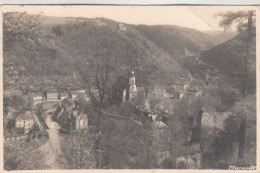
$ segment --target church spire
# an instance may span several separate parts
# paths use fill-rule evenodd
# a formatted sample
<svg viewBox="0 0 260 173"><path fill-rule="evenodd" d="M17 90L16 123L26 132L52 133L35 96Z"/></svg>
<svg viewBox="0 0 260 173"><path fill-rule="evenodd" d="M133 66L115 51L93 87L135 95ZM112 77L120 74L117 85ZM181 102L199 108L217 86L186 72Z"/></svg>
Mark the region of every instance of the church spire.
<svg viewBox="0 0 260 173"><path fill-rule="evenodd" d="M135 78L135 74L133 70L132 69L130 74L129 81L129 100L130 100L135 96L136 92L136 85Z"/></svg>

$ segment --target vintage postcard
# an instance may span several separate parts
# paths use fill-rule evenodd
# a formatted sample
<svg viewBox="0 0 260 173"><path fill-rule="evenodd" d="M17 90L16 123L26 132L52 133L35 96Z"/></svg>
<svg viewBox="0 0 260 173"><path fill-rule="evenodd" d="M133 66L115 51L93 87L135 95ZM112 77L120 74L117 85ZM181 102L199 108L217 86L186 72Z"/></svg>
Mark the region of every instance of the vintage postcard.
<svg viewBox="0 0 260 173"><path fill-rule="evenodd" d="M3 167L4 171L31 170L105 170L109 169L168 170L256 170L257 163L256 92L256 50L257 14L260 10L255 6L157 6L57 5L53 6L41 5L6 5L1 7L2 15L2 29L3 105L2 109L3 139Z"/></svg>

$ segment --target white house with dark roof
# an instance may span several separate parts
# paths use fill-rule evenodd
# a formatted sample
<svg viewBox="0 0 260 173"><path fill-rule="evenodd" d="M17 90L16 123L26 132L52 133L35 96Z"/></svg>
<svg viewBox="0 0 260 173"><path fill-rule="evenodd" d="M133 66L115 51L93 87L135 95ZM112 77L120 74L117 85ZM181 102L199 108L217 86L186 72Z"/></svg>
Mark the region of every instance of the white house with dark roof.
<svg viewBox="0 0 260 173"><path fill-rule="evenodd" d="M33 95L33 99L35 102L44 100L42 98L42 93L34 93Z"/></svg>
<svg viewBox="0 0 260 173"><path fill-rule="evenodd" d="M69 94L66 92L60 92L60 100L62 100L66 98L69 98Z"/></svg>
<svg viewBox="0 0 260 173"><path fill-rule="evenodd" d="M88 128L88 118L87 114L82 113L78 115L77 114L76 121L76 130Z"/></svg>
<svg viewBox="0 0 260 173"><path fill-rule="evenodd" d="M77 97L86 93L85 90L73 90L75 91L71 91L71 98L74 99Z"/></svg>
<svg viewBox="0 0 260 173"><path fill-rule="evenodd" d="M22 128L29 129L33 126L35 122L34 118L32 114L35 112L31 111L27 111L23 114L22 114L16 118L15 123L16 128Z"/></svg>
<svg viewBox="0 0 260 173"><path fill-rule="evenodd" d="M55 100L53 101L58 100L58 97L59 93L55 90L50 90L48 91L47 92L47 100Z"/></svg>

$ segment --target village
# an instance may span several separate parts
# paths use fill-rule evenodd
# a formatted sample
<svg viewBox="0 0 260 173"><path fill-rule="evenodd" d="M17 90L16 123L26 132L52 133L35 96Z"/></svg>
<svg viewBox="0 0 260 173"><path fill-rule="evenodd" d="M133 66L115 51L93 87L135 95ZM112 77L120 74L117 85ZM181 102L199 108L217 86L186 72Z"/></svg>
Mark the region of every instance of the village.
<svg viewBox="0 0 260 173"><path fill-rule="evenodd" d="M93 112L89 106L87 108L85 105L91 102L89 92L94 93L94 95L98 96L98 90L84 91L86 90L75 90L68 92L51 89L41 93L32 93L32 110L28 110L18 116L13 121L12 119L7 122L10 135L6 135L4 139L8 140L23 139L28 142L33 139L38 139L40 135L46 134L46 130L49 128L46 124L46 117L51 116L62 128L59 130L66 133L69 133L74 130L80 130L89 128L89 126L93 125L91 115ZM201 86L194 86L191 82L182 86L181 83L170 88L157 86L150 92L148 97L144 96L144 87L137 87L136 80L136 74L132 70L127 80L125 80L128 84L122 86L128 86L118 89L122 100L118 109L128 112L128 115L117 112L109 112L109 108L104 114L112 117L122 119L129 118L134 122L141 125L143 120L147 121L153 124L158 133L162 133L163 130L168 128L169 123L168 119L174 115L174 107L172 104L186 99L190 102L198 97L202 97L203 93ZM212 107L206 105L201 110L202 116L201 125L202 127L207 126L213 128L224 129L224 121L230 113L219 113ZM167 151L162 150L159 157L161 161L169 156ZM162 104L153 105L150 101L154 97L159 98ZM192 141L192 130L188 134L187 142ZM192 159L188 159L189 165L193 165L194 168L197 167ZM139 96L144 97L143 103L138 102ZM194 121L192 127L195 127L200 122ZM180 156L178 163L186 159ZM209 74L205 72L205 79L208 80ZM11 110L7 103L4 108ZM129 109L129 105L133 107L131 111L125 111ZM192 114L192 110L189 110L188 114ZM191 157L199 157L195 155Z"/></svg>
<svg viewBox="0 0 260 173"><path fill-rule="evenodd" d="M28 110L21 114L15 119L8 120L10 121L7 123L12 125L8 128L13 132L19 134L27 134L31 129L43 131L46 129L46 125L44 121L44 114L38 115L35 113L35 109L41 105L42 109L46 112L52 111L58 113L55 111L59 110L59 118L61 115L66 116L64 111L68 113L68 114L72 113L75 119L74 125L74 129L80 129L88 127L88 115L83 113L82 111L77 111L77 106L80 104L77 102L78 98L83 98L86 102L90 102L90 98L88 92L82 89L74 90L68 92L64 91L60 91L53 89L52 89L39 93L31 93L33 101L32 106L32 110ZM182 84L172 86L171 88L167 87L159 86L155 86L152 91L149 95L158 97L163 100L160 106L163 111L167 114L174 114L173 110L171 106L169 106L173 100L178 100L187 99L187 97L190 101L195 97L199 97L203 95L202 89L198 86L193 86L186 82L186 84L182 86ZM125 103L132 102L140 93L144 94L144 87L137 87L136 84L135 74L133 70L129 76L128 82L128 86L125 88L116 88L120 93L122 100L122 109ZM148 102L149 97L145 99L145 104L143 107L139 107L143 113L145 112L147 116L151 117L153 121L163 119L163 117L157 118L155 110L152 110ZM212 108L204 107L205 110L208 110L203 114L207 115L212 112L216 112L216 110L212 110ZM210 76L209 74L209 70L205 70L205 81L209 81ZM12 106L5 102L4 107L7 109L16 108ZM98 90L91 90L92 93L98 94ZM209 117L203 116L208 122ZM201 68L208 68L204 64ZM159 122L159 124L165 124L165 122ZM234 91L238 94L239 92L238 90ZM216 80L212 80L210 81L216 82ZM216 85L215 83L209 85Z"/></svg>
<svg viewBox="0 0 260 173"><path fill-rule="evenodd" d="M112 169L232 169L237 166L250 169L256 166L256 94L255 61L255 11L220 11L218 26L219 32L202 30L183 18L187 26L171 23L148 25L145 21L138 24L112 19L106 16L91 18L87 16L75 17L63 14L63 17L6 11L3 15L4 34L3 41L3 114L4 166L5 170ZM237 22L232 16L239 17L244 25L235 26L233 22ZM207 8L210 17L216 15ZM197 16L186 13L191 17L197 18ZM226 31L226 26L232 30Z"/></svg>

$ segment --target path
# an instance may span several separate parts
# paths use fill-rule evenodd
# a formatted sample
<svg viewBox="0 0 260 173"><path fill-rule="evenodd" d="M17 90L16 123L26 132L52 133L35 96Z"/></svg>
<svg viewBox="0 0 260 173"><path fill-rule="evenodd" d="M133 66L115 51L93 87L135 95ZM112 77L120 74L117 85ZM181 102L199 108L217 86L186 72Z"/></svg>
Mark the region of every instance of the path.
<svg viewBox="0 0 260 173"><path fill-rule="evenodd" d="M46 119L46 125L47 125L49 129L47 131L49 135L49 139L46 143L46 144L41 147L40 150L43 152L45 164L51 167L51 169L59 169L59 166L57 162L57 158L60 153L61 153L60 142L61 144L60 140L59 129L61 128L59 124L58 123L51 120L51 116L48 116Z"/></svg>

